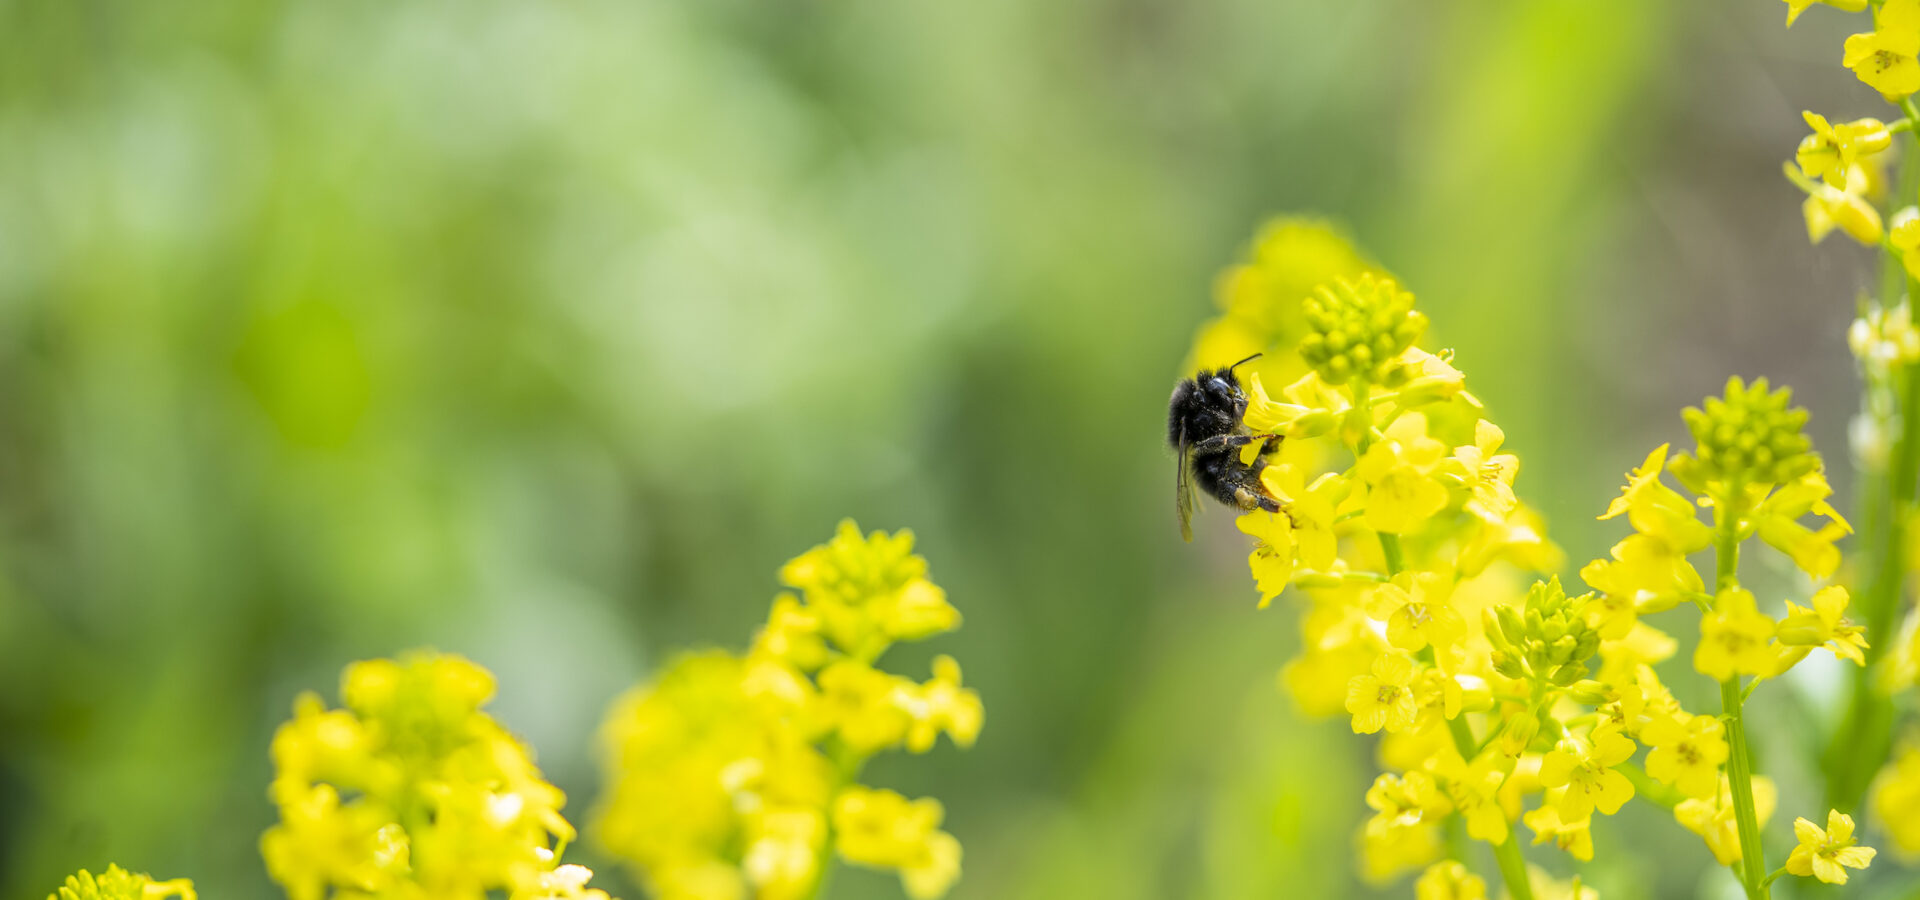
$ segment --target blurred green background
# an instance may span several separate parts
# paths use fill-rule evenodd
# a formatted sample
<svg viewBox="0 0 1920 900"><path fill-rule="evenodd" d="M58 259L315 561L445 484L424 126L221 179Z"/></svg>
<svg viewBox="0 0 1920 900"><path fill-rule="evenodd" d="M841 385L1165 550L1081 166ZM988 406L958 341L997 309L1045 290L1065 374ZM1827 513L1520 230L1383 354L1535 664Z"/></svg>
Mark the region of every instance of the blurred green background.
<svg viewBox="0 0 1920 900"><path fill-rule="evenodd" d="M1367 896L1348 862L1372 750L1341 722L1300 722L1273 677L1298 640L1290 604L1256 612L1241 538L1216 511L1186 546L1174 525L1163 406L1195 328L1211 314L1210 283L1271 213L1329 214L1408 283L1524 460L1520 493L1543 509L1575 568L1620 535L1591 520L1649 446L1684 434L1677 413L1736 373L1794 384L1845 495L1845 424L1857 390L1842 336L1871 259L1839 241L1810 249L1779 165L1803 133L1798 110L1884 115L1882 102L1837 64L1850 20L1818 7L1787 33L1778 0L1561 0L1274 2L1263 0L774 0L485 2L0 0L0 895L37 898L68 871L107 863L197 880L207 898L272 896L255 844L269 821L267 740L299 689L333 691L344 662L426 644L474 656L502 680L495 712L531 742L582 822L598 790L591 736L609 700L680 646L745 643L776 589L774 570L851 515L867 528L910 527L968 623L959 634L901 652L896 671L950 651L985 697L989 724L975 750L881 760L875 783L944 799L968 857L955 898ZM1730 884L1691 834L1646 809L1601 826L1590 878L1618 896L1712 896ZM1784 693L1762 705L1761 765L1786 757L1803 708ZM834 881L836 898L898 897L892 876L849 872ZM604 867L606 886L638 899L628 874ZM1806 778L1781 809L1818 802Z"/></svg>

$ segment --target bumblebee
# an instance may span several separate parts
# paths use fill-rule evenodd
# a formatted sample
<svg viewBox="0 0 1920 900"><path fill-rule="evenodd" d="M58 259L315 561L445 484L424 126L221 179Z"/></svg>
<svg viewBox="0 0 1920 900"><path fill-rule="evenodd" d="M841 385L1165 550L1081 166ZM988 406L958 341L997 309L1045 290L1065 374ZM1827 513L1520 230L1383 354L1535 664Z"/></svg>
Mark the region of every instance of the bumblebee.
<svg viewBox="0 0 1920 900"><path fill-rule="evenodd" d="M1260 473L1279 446L1279 435L1253 435L1242 422L1249 401L1233 371L1263 354L1256 354L1217 371L1202 369L1193 377L1181 380L1171 395L1168 413L1168 443L1177 451L1176 506L1183 539L1192 541L1191 518L1198 505L1194 485L1226 505L1242 510L1260 509L1280 513L1282 506L1260 483ZM1240 462L1240 449L1255 441L1263 441L1259 454L1251 465Z"/></svg>

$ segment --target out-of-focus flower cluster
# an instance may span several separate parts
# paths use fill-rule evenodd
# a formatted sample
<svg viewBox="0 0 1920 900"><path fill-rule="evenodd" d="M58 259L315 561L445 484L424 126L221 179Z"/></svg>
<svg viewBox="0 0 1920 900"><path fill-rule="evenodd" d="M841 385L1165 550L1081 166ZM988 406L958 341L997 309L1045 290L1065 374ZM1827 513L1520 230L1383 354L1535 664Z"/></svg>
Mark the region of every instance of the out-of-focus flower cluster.
<svg viewBox="0 0 1920 900"><path fill-rule="evenodd" d="M131 873L111 863L105 872L96 877L84 869L68 877L63 885L49 895L48 900L165 900L172 897L181 900L197 900L197 895L190 880L184 879L157 881L144 874Z"/></svg>
<svg viewBox="0 0 1920 900"><path fill-rule="evenodd" d="M561 814L563 793L542 778L527 749L481 708L494 695L495 681L487 670L459 656L416 652L398 660L378 659L348 665L342 679L343 708L329 710L316 694L298 697L293 718L277 731L270 750L277 770L270 791L281 821L265 833L260 846L270 874L293 900L413 900L417 898L484 898L503 894L514 900L608 900L604 892L587 888L590 871L557 861L576 831Z"/></svg>
<svg viewBox="0 0 1920 900"><path fill-rule="evenodd" d="M1710 588L1688 557L1716 543L1760 538L1818 582L1832 576L1841 561L1833 543L1849 529L1826 501L1831 491L1803 432L1806 414L1763 382L1730 381L1726 394L1684 414L1696 447L1670 459L1665 445L1653 451L1601 518L1625 517L1633 532L1580 571L1590 593L1570 597L1557 578L1537 579L1563 563L1537 515L1513 491L1520 464L1449 356L1417 348L1426 322L1403 289L1375 268L1354 272L1359 255L1326 232L1289 221L1264 231L1257 258L1285 258L1328 281L1311 289L1237 297L1228 316L1203 328L1194 358L1201 367L1262 350L1270 359L1248 378L1247 463L1265 441L1283 440L1283 452L1260 472L1263 486L1284 508L1244 514L1237 523L1255 542L1248 562L1264 606L1289 586L1302 600L1302 651L1284 668L1282 683L1309 714L1346 714L1355 733L1385 733L1378 752L1384 770L1364 799L1374 812L1359 834L1362 874L1379 881L1423 868L1419 897L1484 897L1485 881L1445 855L1444 821L1458 815L1468 836L1494 844L1504 872L1525 872L1515 840L1518 825L1582 861L1593 857L1592 816L1614 814L1636 794L1635 784L1657 782L1678 823L1700 836L1719 862L1734 863L1742 854L1733 796L1764 795L1756 819L1772 811L1772 785L1763 778L1731 777L1728 726L1720 714L1683 710L1652 668L1678 651L1678 641L1643 618L1681 606L1699 611L1703 636L1693 655L1694 668L1717 681L1776 677L1818 647L1857 664L1866 641L1847 614L1848 592L1833 584L1771 616L1731 577ZM1243 342L1220 342L1218 332L1234 321L1280 323ZM1540 878L1538 895L1592 897L1591 889ZM1275 370L1297 373L1275 392L1262 376ZM1670 473L1692 497L1662 481ZM1702 506L1724 518L1703 522Z"/></svg>
<svg viewBox="0 0 1920 900"><path fill-rule="evenodd" d="M767 621L745 654L715 650L683 655L654 680L617 700L603 730L609 790L595 822L595 835L609 850L635 863L662 900L793 900L813 896L833 852L849 863L898 870L908 894L920 900L942 896L960 872L961 848L941 827L943 808L934 798L916 800L856 783L863 763L874 754L894 748L926 753L943 733L961 747L972 745L982 725L983 706L951 657L936 657L929 680L917 681L877 668L877 660L896 642L921 640L959 627L960 617L913 550L911 532L863 534L847 520L831 540L788 562L779 575L792 592L776 596Z"/></svg>

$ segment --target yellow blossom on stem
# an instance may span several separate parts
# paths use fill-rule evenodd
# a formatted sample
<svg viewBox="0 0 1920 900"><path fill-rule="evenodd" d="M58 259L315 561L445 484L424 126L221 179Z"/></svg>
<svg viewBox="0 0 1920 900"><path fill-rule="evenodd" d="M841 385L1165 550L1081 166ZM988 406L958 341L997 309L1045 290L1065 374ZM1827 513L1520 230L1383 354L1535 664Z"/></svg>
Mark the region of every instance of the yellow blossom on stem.
<svg viewBox="0 0 1920 900"><path fill-rule="evenodd" d="M1469 487L1472 497L1467 506L1468 510L1492 522L1502 522L1518 503L1511 486L1519 468L1519 458L1512 454L1498 452L1504 440L1504 433L1489 420L1481 419L1475 425L1475 444L1455 448L1454 459L1462 471L1465 484Z"/></svg>
<svg viewBox="0 0 1920 900"><path fill-rule="evenodd" d="M1720 864L1731 865L1741 860L1742 854L1738 836L1735 810L1729 780L1723 774L1717 795L1708 799L1692 798L1680 801L1674 808L1675 819L1684 827L1702 837ZM1776 804L1777 790L1770 779L1756 775L1750 780L1758 821L1762 826L1769 820Z"/></svg>
<svg viewBox="0 0 1920 900"><path fill-rule="evenodd" d="M1576 859L1591 861L1593 854L1593 841L1591 831L1591 816L1573 821L1564 820L1557 806L1549 804L1540 807L1525 814L1522 821L1536 834L1532 842L1536 846L1550 841Z"/></svg>
<svg viewBox="0 0 1920 900"><path fill-rule="evenodd" d="M1826 646L1837 657L1864 666L1865 662L1863 653L1868 647L1862 627L1852 624L1844 615L1851 599L1845 587L1834 585L1822 589L1813 596L1811 609L1787 602L1788 614L1778 627L1778 639L1784 644L1803 647Z"/></svg>
<svg viewBox="0 0 1920 900"><path fill-rule="evenodd" d="M1774 658L1767 647L1775 632L1775 621L1758 611L1753 595L1744 589L1734 588L1720 593L1712 611L1703 615L1700 641L1694 654L1694 665L1697 671L1719 681L1742 675L1770 674Z"/></svg>
<svg viewBox="0 0 1920 900"><path fill-rule="evenodd" d="M1351 489L1345 478L1336 473L1326 473L1307 484L1303 468L1284 462L1266 466L1261 472L1262 485L1285 504L1285 514L1298 563L1310 569L1323 572L1333 569L1337 558L1336 509Z"/></svg>
<svg viewBox="0 0 1920 900"><path fill-rule="evenodd" d="M908 691L903 703L910 722L906 743L910 752L921 753L931 749L938 735L945 731L958 747L971 747L983 723L983 707L977 692L961 687L961 673L959 665L951 656L939 655L933 662L933 678L916 690Z"/></svg>
<svg viewBox="0 0 1920 900"><path fill-rule="evenodd" d="M1371 529L1392 534L1405 534L1413 531L1447 506L1447 489L1434 477L1435 469L1445 457L1445 445L1427 435L1427 418L1420 412L1404 414L1386 429L1383 439L1372 444L1356 467L1356 472L1369 486L1364 522Z"/></svg>
<svg viewBox="0 0 1920 900"><path fill-rule="evenodd" d="M1470 764L1461 761L1456 752L1442 758L1437 774L1445 781L1449 799L1465 821L1470 837L1493 844L1503 843L1509 835L1509 821L1499 802L1500 789L1506 778L1496 754L1483 754Z"/></svg>
<svg viewBox="0 0 1920 900"><path fill-rule="evenodd" d="M1404 731L1413 724L1418 709L1412 686L1415 670L1413 659L1399 653L1390 652L1381 655L1374 661L1368 674L1353 677L1349 683L1345 707L1352 716L1351 729L1356 733L1375 733L1384 728L1390 732Z"/></svg>
<svg viewBox="0 0 1920 900"><path fill-rule="evenodd" d="M1817 3L1821 3L1850 12L1858 12L1864 10L1868 4L1868 0L1785 0L1789 8L1787 24L1790 27L1798 16L1809 7Z"/></svg>
<svg viewBox="0 0 1920 900"><path fill-rule="evenodd" d="M1711 797L1718 788L1720 768L1730 753L1724 735L1724 727L1717 717L1706 715L1694 715L1683 720L1671 717L1656 718L1644 731L1642 741L1653 747L1646 760L1646 772L1657 780L1674 786L1687 796L1701 798Z"/></svg>
<svg viewBox="0 0 1920 900"><path fill-rule="evenodd" d="M1426 869L1415 883L1415 900L1487 900L1486 882L1458 861L1446 860L1432 865Z"/></svg>
<svg viewBox="0 0 1920 900"><path fill-rule="evenodd" d="M1845 188L1848 173L1861 157L1886 150L1891 144L1892 137L1884 122L1869 117L1832 126L1820 115L1807 111L1802 114L1812 133L1803 139L1796 152L1796 162L1809 177L1821 179L1833 188Z"/></svg>
<svg viewBox="0 0 1920 900"><path fill-rule="evenodd" d="M896 792L855 786L842 791L834 802L832 817L839 856L854 864L899 870L904 887L914 900L928 900L942 896L960 873L961 849L957 839L938 829L944 811L939 801L928 798L910 801Z"/></svg>
<svg viewBox="0 0 1920 900"><path fill-rule="evenodd" d="M1877 12L1874 32L1851 35L1845 42L1842 63L1867 84L1890 98L1904 97L1920 89L1920 60L1916 60L1916 54L1920 54L1920 0L1887 0Z"/></svg>
<svg viewBox="0 0 1920 900"><path fill-rule="evenodd" d="M1374 600L1387 614L1386 636L1390 644L1401 650L1416 652L1430 644L1443 651L1464 637L1467 629L1465 619L1450 603L1451 585L1445 577L1436 574L1417 576L1407 573L1379 587L1374 594Z"/></svg>
<svg viewBox="0 0 1920 900"><path fill-rule="evenodd" d="M1634 744L1614 727L1604 723L1595 727L1586 739L1565 738L1543 760L1540 773L1541 784L1549 788L1548 802L1554 805L1563 822L1572 822L1588 818L1596 808L1608 815L1614 814L1634 793L1631 782L1614 768L1629 759L1635 752Z"/></svg>
<svg viewBox="0 0 1920 900"><path fill-rule="evenodd" d="M1603 640L1617 640L1626 636L1636 624L1640 614L1662 612L1703 591L1703 579L1683 553L1666 541L1648 534L1636 533L1615 544L1610 553L1612 559L1592 561L1580 571L1581 578L1601 595L1588 607L1591 624L1600 632Z"/></svg>
<svg viewBox="0 0 1920 900"><path fill-rule="evenodd" d="M190 879L156 881L144 874L131 873L111 863L105 872L96 877L84 869L68 877L63 885L49 895L48 900L164 900L169 897L184 900L198 900Z"/></svg>
<svg viewBox="0 0 1920 900"><path fill-rule="evenodd" d="M1848 880L1847 868L1866 870L1877 852L1872 848L1856 845L1853 818L1830 809L1827 828L1823 829L1805 818L1796 818L1793 830L1799 843L1790 854L1785 867L1789 873L1800 876L1813 876L1826 883L1845 884Z"/></svg>
<svg viewBox="0 0 1920 900"><path fill-rule="evenodd" d="M1630 474L1628 483L1599 518L1604 521L1626 513L1636 532L1661 540L1671 552L1681 555L1702 549L1712 541L1712 529L1699 519L1694 504L1678 492L1662 483L1660 476L1666 467L1669 445L1663 443L1651 452L1640 467Z"/></svg>
<svg viewBox="0 0 1920 900"><path fill-rule="evenodd" d="M1260 608L1264 608L1287 587L1293 576L1295 557L1292 521L1285 510L1278 514L1256 509L1239 516L1235 521L1239 530L1257 539L1254 548L1249 555L1249 566L1261 595Z"/></svg>

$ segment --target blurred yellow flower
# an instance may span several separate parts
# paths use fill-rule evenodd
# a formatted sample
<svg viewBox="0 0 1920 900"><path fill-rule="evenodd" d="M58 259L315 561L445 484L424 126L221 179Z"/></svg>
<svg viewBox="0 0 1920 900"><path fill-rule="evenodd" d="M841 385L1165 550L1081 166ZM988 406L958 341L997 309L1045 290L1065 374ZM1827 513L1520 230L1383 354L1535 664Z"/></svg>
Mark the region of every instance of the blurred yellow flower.
<svg viewBox="0 0 1920 900"><path fill-rule="evenodd" d="M931 678L922 684L878 668L877 660L895 641L917 639L958 626L960 618L941 589L926 578L926 561L912 554L910 532L864 534L850 521L841 523L833 539L786 564L780 578L799 593L777 596L766 623L744 656L715 650L679 658L652 683L618 699L603 728L609 790L594 827L605 848L640 868L652 893L668 900L807 900L817 891L832 850L851 862L897 869L914 898L940 897L959 874L960 848L956 838L936 829L942 813L937 800L912 801L853 783L871 755L897 748L926 753L943 733L964 748L981 733L984 711L978 692L963 686L960 664L948 655L934 658Z"/></svg>
<svg viewBox="0 0 1920 900"><path fill-rule="evenodd" d="M1692 798L1680 801L1674 808L1675 819L1683 826L1702 837L1720 864L1730 865L1741 860L1742 856L1730 783L1726 776L1722 775L1718 792L1710 799ZM1757 821L1762 827L1769 820L1776 804L1777 792L1771 779L1756 774L1751 781Z"/></svg>
<svg viewBox="0 0 1920 900"><path fill-rule="evenodd" d="M1589 862L1593 857L1593 843L1591 831L1591 816L1571 821L1565 819L1556 805L1548 804L1526 813L1522 821L1536 834L1532 842L1536 846L1551 840L1559 848L1575 858Z"/></svg>
<svg viewBox="0 0 1920 900"><path fill-rule="evenodd" d="M1744 589L1734 588L1720 593L1712 611L1703 615L1700 640L1695 650L1694 663L1696 670L1716 680L1723 681L1739 675L1770 674L1773 656L1768 649L1768 642L1774 635L1776 622L1757 610L1753 595Z"/></svg>
<svg viewBox="0 0 1920 900"><path fill-rule="evenodd" d="M1426 869L1415 884L1415 900L1487 900L1486 882L1482 878L1473 874L1459 861L1447 860L1435 864Z"/></svg>
<svg viewBox="0 0 1920 900"><path fill-rule="evenodd" d="M1857 846L1852 817L1830 809L1827 826L1824 830L1805 818L1796 818L1793 830L1799 843L1792 851L1785 865L1787 872L1800 876L1813 876L1826 883L1845 884L1849 879L1845 868L1866 869L1876 854L1872 847Z"/></svg>
<svg viewBox="0 0 1920 900"><path fill-rule="evenodd" d="M899 870L908 894L918 900L941 897L960 873L961 846L950 834L937 830L944 813L938 801L930 798L912 801L895 792L854 786L841 792L833 804L832 822L837 836L836 847L841 857L855 864Z"/></svg>
<svg viewBox="0 0 1920 900"><path fill-rule="evenodd" d="M1907 855L1920 854L1920 816L1914 813L1920 809L1920 746L1909 740L1901 743L1894 753L1892 759L1880 773L1872 786L1871 801L1876 819L1892 841L1896 850Z"/></svg>
<svg viewBox="0 0 1920 900"><path fill-rule="evenodd" d="M983 706L977 693L962 687L960 665L950 656L940 655L933 661L933 678L909 693L903 702L910 722L906 743L909 750L917 754L931 749L939 733L945 732L960 747L970 747L978 736L983 720Z"/></svg>
<svg viewBox="0 0 1920 900"><path fill-rule="evenodd" d="M1866 9L1869 0L1785 0L1789 8L1787 22L1789 28L1794 22L1796 18L1810 6L1821 3L1850 12L1858 12Z"/></svg>
<svg viewBox="0 0 1920 900"><path fill-rule="evenodd" d="M318 900L337 891L359 891L378 896L417 895L474 898L499 889L514 898L606 896L584 890L578 867L556 876L557 853L576 833L559 811L565 797L535 769L526 749L480 708L492 697L495 682L488 671L458 656L417 652L399 660L369 660L346 667L341 690L347 709L330 711L311 693L296 700L294 719L277 731L270 749L278 772L270 790L282 819L260 839L268 870L294 900Z"/></svg>
<svg viewBox="0 0 1920 900"><path fill-rule="evenodd" d="M1646 759L1646 774L1664 783L1674 786L1688 797L1710 798L1718 788L1719 769L1728 757L1729 749L1724 737L1724 727L1717 717L1706 715L1694 715L1686 718L1660 717L1650 722L1643 733L1642 741L1652 747Z"/></svg>
<svg viewBox="0 0 1920 900"><path fill-rule="evenodd" d="M1806 647L1826 646L1837 657L1864 666L1865 662L1863 653L1868 647L1862 627L1852 624L1844 615L1850 601L1850 595L1843 586L1834 585L1823 588L1814 595L1811 610L1787 601L1788 614L1777 627L1778 638L1782 644Z"/></svg>
<svg viewBox="0 0 1920 900"><path fill-rule="evenodd" d="M108 867L98 878L85 869L67 877L64 884L49 895L48 900L163 900L176 897L180 900L197 900L197 895L190 880L183 878L157 882L144 874L131 873L111 863Z"/></svg>

